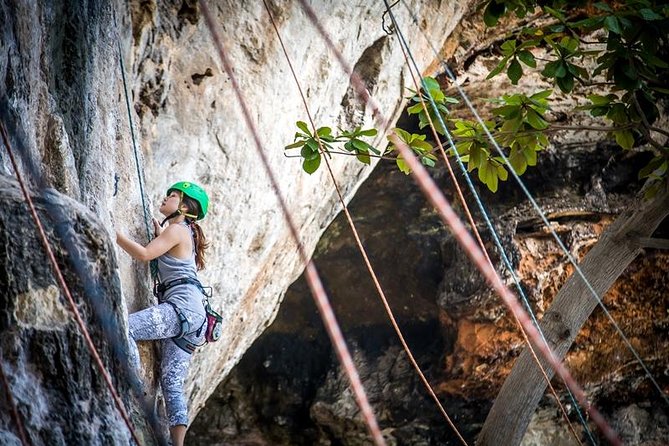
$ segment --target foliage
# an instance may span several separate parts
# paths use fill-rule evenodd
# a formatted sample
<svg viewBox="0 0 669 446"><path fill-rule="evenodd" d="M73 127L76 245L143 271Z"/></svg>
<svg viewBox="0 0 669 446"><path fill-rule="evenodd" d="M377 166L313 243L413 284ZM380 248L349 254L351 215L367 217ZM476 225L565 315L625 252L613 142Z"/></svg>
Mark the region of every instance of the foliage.
<svg viewBox="0 0 669 446"><path fill-rule="evenodd" d="M577 108L605 121L608 125L604 128L624 151L639 147L652 150L655 155L651 162L639 172L639 177L647 180L646 195L657 193L667 176L669 160L668 131L653 126L663 113L658 107L669 103L669 66L668 62L669 6L662 1L637 0L598 2L552 0L489 0L483 4L483 19L488 26L495 26L504 15L514 13L518 18L531 17L530 23L537 23L537 18L543 18L544 26L523 26L504 37L498 48L500 59L488 75L489 79L504 73L515 86L530 69L537 72L563 94L581 93L586 95L588 103ZM478 171L478 179L494 192L502 181L508 180L508 168L521 175L537 163L537 154L549 145L548 133L560 129L547 118L554 89L549 89L530 94L509 94L494 100L497 106L483 126L479 122L451 118L449 107L458 106L460 101L445 94L437 80L427 77L422 79L420 91L409 90L407 113L417 116L420 130L433 126L436 133L448 141L448 156L458 156L470 172ZM285 149L300 149L304 170L311 173L317 170L323 153L337 153L331 144L343 142L345 151L354 154L363 163L370 164L372 156L393 157L402 173L410 173L410 168L391 142L383 153L361 138L376 135L375 129L344 131L334 136L329 127L320 127L313 135L304 123L299 121L295 141ZM426 134L413 134L401 129L393 130L427 167L435 166L437 149L428 142Z"/></svg>
<svg viewBox="0 0 669 446"><path fill-rule="evenodd" d="M342 131L337 135L333 135L331 127L319 127L313 134L309 129L308 125L302 121L298 121L296 124L299 130L295 134L293 143L285 146L285 150L296 149L300 149L300 155L303 159L303 170L310 174L314 173L320 166L322 153L329 154L334 152L334 143L344 143L343 146L346 151L354 153L358 160L366 164L370 164L370 152L379 156L380 152L377 149L361 139L364 136L374 136L378 133L376 129L362 129L358 127L352 131Z"/></svg>

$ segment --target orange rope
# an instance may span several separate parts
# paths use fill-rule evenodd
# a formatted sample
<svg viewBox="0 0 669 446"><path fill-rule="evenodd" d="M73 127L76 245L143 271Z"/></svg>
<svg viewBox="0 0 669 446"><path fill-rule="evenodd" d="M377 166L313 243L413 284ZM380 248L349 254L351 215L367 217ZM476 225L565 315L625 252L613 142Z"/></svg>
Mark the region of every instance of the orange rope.
<svg viewBox="0 0 669 446"><path fill-rule="evenodd" d="M409 50L401 43L399 44L406 62L419 99L427 118L435 140L436 141L441 155L446 165L460 201L463 207L468 220L481 249L489 266L494 269L494 266L490 258L473 218L458 181L453 171L443 146L424 99L420 93L421 88L419 87L415 73L411 66L407 52ZM562 403L536 353L522 325L514 313L513 316L531 353L559 407L563 416L566 421L571 432L579 445L583 444L575 430ZM434 111L439 114L439 109Z"/></svg>
<svg viewBox="0 0 669 446"><path fill-rule="evenodd" d="M308 284L338 358L349 380L354 397L362 413L363 419L375 444L379 446L385 446L386 444L366 394L359 375L340 329L328 298L313 261L309 259L298 234L297 228L288 209L287 205L280 191L276 177L264 151L263 146L240 87L235 76L224 46L218 34L211 14L204 0L200 0L199 4L225 71L229 77L236 96L242 111L245 122L254 139L254 145L281 208L285 220L289 228L291 236L296 244L301 261L306 264L305 275Z"/></svg>
<svg viewBox="0 0 669 446"><path fill-rule="evenodd" d="M36 225L45 250L52 266L57 279L70 305L72 311L90 352L111 393L113 399L117 409L128 428L136 444L141 444L122 402L117 392L93 342L83 319L72 296L52 250L40 219L36 211L35 207L22 179L8 138L4 124L0 121L0 131L21 189L30 209L31 214Z"/></svg>
<svg viewBox="0 0 669 446"><path fill-rule="evenodd" d="M335 189L349 225L351 229L358 247L392 325L410 361L428 392L437 405L442 414L463 444L468 445L449 416L432 388L414 357L404 337L391 309L377 276L372 266L366 251L362 243L339 186L336 180L322 142L317 132L317 128L315 124L304 94L279 31L272 14L265 0L262 0L264 4L281 46L301 97L307 114L320 148L322 155L325 160L327 169L334 184Z"/></svg>

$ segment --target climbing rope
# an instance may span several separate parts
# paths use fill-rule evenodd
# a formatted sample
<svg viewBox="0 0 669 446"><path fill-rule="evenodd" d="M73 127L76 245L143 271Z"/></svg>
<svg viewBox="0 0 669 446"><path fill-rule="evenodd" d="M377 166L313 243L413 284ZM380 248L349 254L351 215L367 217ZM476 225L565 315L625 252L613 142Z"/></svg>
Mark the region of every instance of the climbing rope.
<svg viewBox="0 0 669 446"><path fill-rule="evenodd" d="M2 380L3 386L7 395L7 399L11 409L13 419L14 419L21 442L23 446L29 446L31 445L26 434L24 425L21 417L19 413L15 402L5 373L3 364L2 351L0 351L0 379Z"/></svg>
<svg viewBox="0 0 669 446"><path fill-rule="evenodd" d="M71 294L68 286L60 269L32 200L26 188L16 162L5 128L4 123L0 122L0 132L21 189L35 223L44 248L46 252L60 286L69 303L77 324L85 340L87 346L101 374L109 389L117 409L128 428L132 437L136 444L141 444L133 427L128 415L120 398L116 391L109 375L91 338L85 323Z"/></svg>
<svg viewBox="0 0 669 446"><path fill-rule="evenodd" d="M150 227L148 209L145 199L144 183L143 179L142 170L140 163L134 128L126 78L124 61L120 41L117 35L117 44L122 81L127 113L129 122L129 127L132 141L134 157L139 186L145 225L147 236L147 240L151 242L152 236ZM158 269L156 259L149 261L151 275L155 282L158 275ZM118 29L116 23L116 17L114 16L115 29ZM118 180L116 178L115 191Z"/></svg>
<svg viewBox="0 0 669 446"><path fill-rule="evenodd" d="M462 436L442 405L414 357L403 335L385 295L378 278L372 266L367 253L362 243L359 235L334 174L329 159L325 154L325 150L322 142L318 134L317 129L301 86L282 38L266 0L263 0L264 5L277 36L303 102L305 109L321 151L325 160L327 169L332 180L338 197L345 215L365 264L383 304L384 308L410 362L416 371L420 379L431 397L437 405L440 411L461 442L465 445L468 445Z"/></svg>
<svg viewBox="0 0 669 446"><path fill-rule="evenodd" d="M481 199L457 150L450 132L447 127L430 91L425 84L421 81L424 90L452 148L461 171L491 233L505 265L511 275L528 313L541 336L544 343L547 342L517 275L509 260L505 250L498 236L497 232L486 211ZM434 139L437 143L440 152L448 170L475 236L489 265L494 268L476 225L473 220L470 211L451 166L435 126L422 95L418 94L421 105L426 114ZM563 405L535 351L524 329L519 321L515 319L532 356L549 388L571 432L578 444L582 445L580 438L576 432ZM402 51L417 92L421 91L416 78L421 75L414 57L392 11L388 9L394 28L398 34ZM593 445L596 444L587 424L573 395L567 387L567 392L571 398L583 426Z"/></svg>
<svg viewBox="0 0 669 446"><path fill-rule="evenodd" d="M574 268L576 273L600 307L628 349L633 355L665 402L669 407L669 399L659 385L647 366L613 317L610 313L599 295L585 275L573 256L566 247L553 227L549 222L545 213L539 205L523 181L516 173L513 168L509 170L514 178L549 232ZM447 63L440 57L436 48L421 28L421 32L431 48L434 55L440 62L448 79L452 82L465 103L481 126L486 135L497 152L507 165L511 165L507 157L492 134L483 121L464 89L457 83L454 75ZM405 2L403 2L414 23L418 24L416 16Z"/></svg>
<svg viewBox="0 0 669 446"><path fill-rule="evenodd" d="M485 257L459 218L455 213L446 199L420 162L416 158L412 151L395 133L388 137L396 145L412 170L412 173L423 191L438 211L445 223L450 226L456 238L472 260L497 292L501 295L505 303L525 328L529 337L538 347L546 359L572 390L579 400L588 410L592 418L612 444L621 444L620 439L595 407L587 403L586 395L563 364L557 360L549 346L542 342L541 337L524 310L515 297L502 282L496 271L485 262ZM345 72L350 76L351 83L360 97L372 108L377 120L381 121L381 127L386 127L388 123L375 101L371 98L359 76L355 73L336 47L318 19L310 5L304 0L299 0L307 16L332 51Z"/></svg>
<svg viewBox="0 0 669 446"><path fill-rule="evenodd" d="M297 247L301 261L306 265L305 276L330 338L334 346L338 358L350 382L355 399L362 412L364 420L375 444L379 446L385 446L386 442L381 432L356 368L344 339L314 263L308 256L301 241L294 222L279 188L275 175L264 152L263 146L240 87L237 81L223 44L219 36L212 16L204 1L199 1L202 12L225 71L229 77L242 112L247 127L253 136L256 150L265 170L278 201L292 237Z"/></svg>

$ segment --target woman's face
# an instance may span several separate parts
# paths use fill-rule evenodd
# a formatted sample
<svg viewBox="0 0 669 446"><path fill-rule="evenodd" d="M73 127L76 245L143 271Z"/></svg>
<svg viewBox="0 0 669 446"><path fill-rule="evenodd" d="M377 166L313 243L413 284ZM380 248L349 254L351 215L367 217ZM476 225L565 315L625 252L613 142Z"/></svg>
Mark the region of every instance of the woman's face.
<svg viewBox="0 0 669 446"><path fill-rule="evenodd" d="M175 212L178 209L181 198L179 192L175 191L172 191L163 199L159 209L159 212L165 216L168 216Z"/></svg>

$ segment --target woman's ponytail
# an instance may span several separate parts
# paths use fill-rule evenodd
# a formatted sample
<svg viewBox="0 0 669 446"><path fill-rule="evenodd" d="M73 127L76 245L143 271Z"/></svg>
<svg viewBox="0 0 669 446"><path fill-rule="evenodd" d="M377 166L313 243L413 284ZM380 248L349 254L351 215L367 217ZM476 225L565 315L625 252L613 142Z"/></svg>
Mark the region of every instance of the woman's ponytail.
<svg viewBox="0 0 669 446"><path fill-rule="evenodd" d="M195 246L195 260L198 271L205 268L205 249L209 248L209 244L206 240L206 238L202 229L198 224L193 221L190 225L193 233Z"/></svg>
<svg viewBox="0 0 669 446"><path fill-rule="evenodd" d="M196 222L194 219L187 217L186 220L190 226L195 247L195 262L198 271L205 268L205 251L209 246L203 231L201 227ZM193 214L198 214L199 210L199 205L196 201L187 196L183 196L182 201Z"/></svg>

